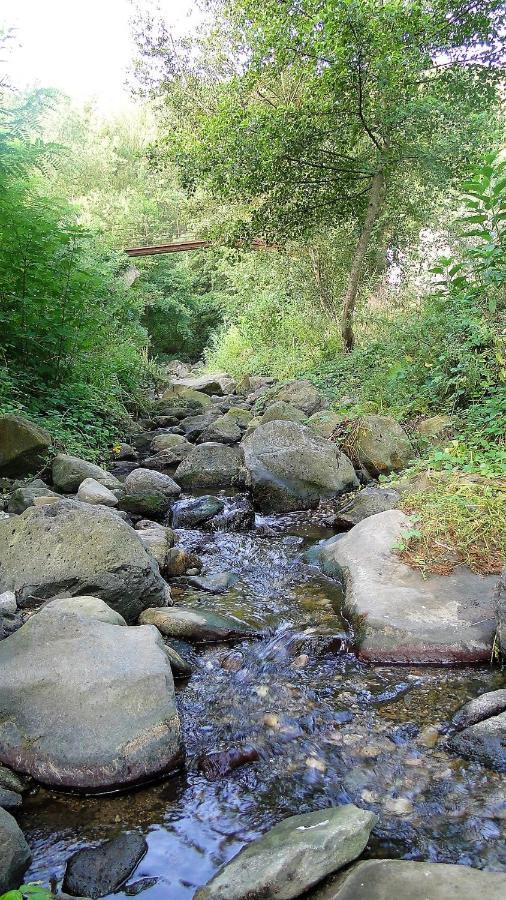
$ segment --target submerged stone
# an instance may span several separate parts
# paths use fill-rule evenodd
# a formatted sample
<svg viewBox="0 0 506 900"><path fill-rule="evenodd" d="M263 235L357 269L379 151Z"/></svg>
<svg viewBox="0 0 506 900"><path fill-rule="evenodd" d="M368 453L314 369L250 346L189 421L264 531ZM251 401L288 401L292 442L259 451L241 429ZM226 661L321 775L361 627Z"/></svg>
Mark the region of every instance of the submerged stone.
<svg viewBox="0 0 506 900"><path fill-rule="evenodd" d="M88 897L94 900L118 890L130 876L147 851L148 846L144 837L136 832L121 835L94 848L87 848L77 851L67 862L62 886L64 891L76 897Z"/></svg>

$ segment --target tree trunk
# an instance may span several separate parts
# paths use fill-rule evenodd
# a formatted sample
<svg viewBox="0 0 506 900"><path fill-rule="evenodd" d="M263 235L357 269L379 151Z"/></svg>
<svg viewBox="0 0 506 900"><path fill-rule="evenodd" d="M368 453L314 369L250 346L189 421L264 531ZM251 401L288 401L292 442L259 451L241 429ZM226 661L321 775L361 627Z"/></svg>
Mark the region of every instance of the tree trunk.
<svg viewBox="0 0 506 900"><path fill-rule="evenodd" d="M363 226L354 255L346 291L343 302L341 327L343 343L345 351L349 352L353 349L355 341L353 326L354 309L364 262L373 229L382 205L385 183L383 167L380 167L374 175L370 186L368 206Z"/></svg>

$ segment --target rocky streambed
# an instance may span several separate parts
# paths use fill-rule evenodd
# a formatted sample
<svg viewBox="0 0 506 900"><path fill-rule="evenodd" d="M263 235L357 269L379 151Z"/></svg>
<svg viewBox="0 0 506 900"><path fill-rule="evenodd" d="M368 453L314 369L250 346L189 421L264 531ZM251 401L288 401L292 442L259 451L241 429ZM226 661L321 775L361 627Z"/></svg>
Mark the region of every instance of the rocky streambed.
<svg viewBox="0 0 506 900"><path fill-rule="evenodd" d="M403 523L391 490L379 492L373 483L350 501L349 492L382 466L401 467L405 441L370 441L357 468L307 423L311 416L326 420L312 391L296 384L289 394L295 419L268 419L249 431L255 391L226 398L223 387L207 386L218 393L195 417L194 395L162 400L156 419L119 451L109 473L60 454L42 487L29 480L6 493L7 517L0 527L0 594L4 599L4 640L0 642L0 761L21 774L13 811L30 848L31 861L22 879L61 882L68 893L95 896L144 894L148 898L190 898L246 845L254 850L227 871L228 887L218 880L198 896L232 898L255 896L297 896L359 855L365 860L350 872L401 896L417 897L414 885L434 879L429 898L484 896L496 900L506 889L504 742L505 676L488 662L501 602L495 582L458 572L445 582L422 583L404 569L390 550ZM358 897L352 881L322 888L321 898ZM255 843L286 817L312 815L272 834L270 849ZM98 862L74 853L118 839ZM460 871L447 866L409 869L413 862L473 867L472 879L464 885ZM407 869L359 869L380 860L406 860ZM273 847L283 866L276 874L265 862ZM322 827L325 839L299 843ZM377 597L376 618L362 610ZM487 693L479 709L464 705ZM273 415L289 414L281 398ZM183 390L201 394L202 383ZM361 555L353 564L354 539Z"/></svg>

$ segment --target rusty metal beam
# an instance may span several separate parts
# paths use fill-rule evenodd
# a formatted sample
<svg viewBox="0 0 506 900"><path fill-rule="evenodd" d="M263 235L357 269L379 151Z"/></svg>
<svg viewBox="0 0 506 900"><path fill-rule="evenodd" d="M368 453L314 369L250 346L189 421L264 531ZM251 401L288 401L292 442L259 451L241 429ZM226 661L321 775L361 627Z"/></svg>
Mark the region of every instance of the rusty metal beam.
<svg viewBox="0 0 506 900"><path fill-rule="evenodd" d="M136 257L161 254L169 253L182 252L211 248L211 241L203 240L193 240L191 241L182 241L159 245L141 247L137 247L126 249L125 252L129 257ZM262 239L256 238L251 241L251 249L256 250L262 250L275 249L273 246L267 245Z"/></svg>

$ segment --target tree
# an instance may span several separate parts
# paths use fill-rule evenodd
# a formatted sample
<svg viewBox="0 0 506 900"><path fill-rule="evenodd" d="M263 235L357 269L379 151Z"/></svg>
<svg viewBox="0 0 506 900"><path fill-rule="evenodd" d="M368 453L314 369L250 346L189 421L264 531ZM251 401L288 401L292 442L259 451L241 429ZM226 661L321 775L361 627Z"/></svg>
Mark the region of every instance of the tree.
<svg viewBox="0 0 506 900"><path fill-rule="evenodd" d="M272 241L309 236L314 228L321 229L345 219L353 222L356 241L342 302L341 327L344 348L349 351L354 347L353 316L371 238L380 220L395 216L398 208L410 204L410 179L423 181L427 203L434 188L446 187L476 160L484 132L490 137L497 98L496 86L503 73L499 37L503 0L436 0L429 5L419 0L278 0L227 0L219 6L216 22L223 43L235 53L235 74L230 76L230 66L212 80L208 69L201 72L201 93L209 102L184 106L185 116L172 116L166 144L188 187L202 183L218 198L250 203L249 216L238 223L235 238L262 235ZM195 80L195 50L185 66L175 66L173 45L167 57L171 64L161 78L172 111ZM149 55L163 55L163 41Z"/></svg>

